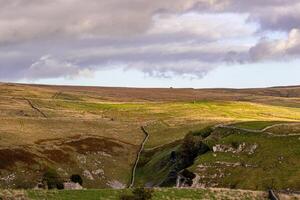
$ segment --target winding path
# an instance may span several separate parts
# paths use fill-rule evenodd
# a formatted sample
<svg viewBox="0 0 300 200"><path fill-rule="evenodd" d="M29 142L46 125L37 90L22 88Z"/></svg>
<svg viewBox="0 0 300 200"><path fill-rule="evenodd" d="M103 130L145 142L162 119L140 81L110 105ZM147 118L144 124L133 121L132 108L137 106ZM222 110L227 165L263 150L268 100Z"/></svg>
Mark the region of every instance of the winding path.
<svg viewBox="0 0 300 200"><path fill-rule="evenodd" d="M296 136L300 136L300 132L299 134L297 133L293 134L277 135L270 132L267 132L268 129L278 126L285 125L283 124L277 124L269 126L268 126L261 130L257 130L242 128L232 126L228 125L217 125L213 128L225 128L235 130L250 132L255 133L264 133L271 136L276 137L285 137Z"/></svg>
<svg viewBox="0 0 300 200"><path fill-rule="evenodd" d="M149 135L147 131L145 129L143 125L141 128L142 131L145 135L145 137L140 147L140 149L137 155L134 165L132 169L131 180L129 187L130 188L132 188L134 186L135 178L136 169L140 158L140 156L144 148L145 144L147 141L149 137Z"/></svg>

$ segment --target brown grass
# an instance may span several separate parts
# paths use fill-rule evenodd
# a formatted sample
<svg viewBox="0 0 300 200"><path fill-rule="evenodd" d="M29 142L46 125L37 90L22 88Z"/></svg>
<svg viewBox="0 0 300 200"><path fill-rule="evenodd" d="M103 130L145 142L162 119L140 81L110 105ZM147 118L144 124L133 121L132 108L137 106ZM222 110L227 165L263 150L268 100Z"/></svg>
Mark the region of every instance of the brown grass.
<svg viewBox="0 0 300 200"><path fill-rule="evenodd" d="M4 84L0 85L0 89L2 90L2 94L10 96L12 95L17 96L23 95L29 97L49 98L50 99L57 96L65 96L64 100L96 100L124 102L141 101L160 102L189 101L210 100L233 101L248 101L257 102L275 105L280 105L284 104L288 106L295 106L300 107L299 97L300 99L300 86L283 87L248 89L195 89L187 88L183 89L161 88L150 88L146 89L142 88L123 88L101 87L61 86L37 85Z"/></svg>
<svg viewBox="0 0 300 200"><path fill-rule="evenodd" d="M85 138L85 139L74 141L68 142L64 144L71 146L76 149L77 152L83 154L88 154L94 152L103 151L107 153L115 155L121 153L124 146L123 146L120 144L111 140L107 140L98 138Z"/></svg>
<svg viewBox="0 0 300 200"><path fill-rule="evenodd" d="M71 163L75 164L74 163L73 159L72 161L69 154L62 150L54 149L48 149L41 152L41 153L46 156L46 157L52 161L53 161L60 164L64 164L68 163L73 164Z"/></svg>
<svg viewBox="0 0 300 200"><path fill-rule="evenodd" d="M37 163L35 159L33 158L37 157L37 156L29 152L22 149L1 149L0 152L0 169L8 169L14 166L16 162L21 162L27 165L29 165Z"/></svg>

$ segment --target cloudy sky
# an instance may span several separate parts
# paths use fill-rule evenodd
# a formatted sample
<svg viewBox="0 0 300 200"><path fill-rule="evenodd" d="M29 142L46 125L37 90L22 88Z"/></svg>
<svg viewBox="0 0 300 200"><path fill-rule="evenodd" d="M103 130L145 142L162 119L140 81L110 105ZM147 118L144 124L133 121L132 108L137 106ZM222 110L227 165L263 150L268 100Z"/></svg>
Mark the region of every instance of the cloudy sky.
<svg viewBox="0 0 300 200"><path fill-rule="evenodd" d="M153 87L257 87L281 85L293 85L300 84L300 0L157 0L24 0L0 0L0 82L18 82L58 84Z"/></svg>

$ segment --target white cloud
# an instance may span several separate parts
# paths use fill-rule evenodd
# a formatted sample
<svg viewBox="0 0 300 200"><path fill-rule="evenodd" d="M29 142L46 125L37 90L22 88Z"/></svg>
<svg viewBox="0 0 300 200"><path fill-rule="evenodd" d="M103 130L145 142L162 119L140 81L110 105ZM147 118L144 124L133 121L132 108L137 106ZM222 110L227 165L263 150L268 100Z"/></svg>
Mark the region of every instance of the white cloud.
<svg viewBox="0 0 300 200"><path fill-rule="evenodd" d="M105 1L91 0L87 1L77 0L0 0L0 79L36 79L62 77L73 78L92 75L95 70L119 67L130 69L137 69L149 74L165 77L175 75L182 75L192 77L202 77L210 71L221 65L233 62L258 62L262 60L278 60L278 58L299 58L300 2L296 0L238 0L137 0L113 0ZM266 38L275 31L280 31L289 34L288 38L273 41L268 39L257 40L261 37Z"/></svg>
<svg viewBox="0 0 300 200"><path fill-rule="evenodd" d="M248 15L235 14L231 13L217 14L212 14L188 13L181 15L172 14L162 15L155 15L153 18L153 23L152 27L148 30L148 34L167 34L182 33L194 35L200 37L204 40L214 40L230 38L242 36L244 37L253 35L257 29L256 24L246 23ZM232 26L228 26L228 24L232 24Z"/></svg>
<svg viewBox="0 0 300 200"><path fill-rule="evenodd" d="M39 60L32 64L26 72L26 73L24 78L29 79L33 79L54 78L58 78L62 77L71 78L75 78L78 76L91 76L92 72L91 70L87 69L86 68L82 69L78 66L70 62L67 62L59 60L55 58L50 55L43 55Z"/></svg>
<svg viewBox="0 0 300 200"><path fill-rule="evenodd" d="M300 56L300 30L298 29L292 29L289 34L288 38L281 40L269 41L265 39L260 42L252 48L250 50L250 54L251 58L253 61L264 60L282 60Z"/></svg>

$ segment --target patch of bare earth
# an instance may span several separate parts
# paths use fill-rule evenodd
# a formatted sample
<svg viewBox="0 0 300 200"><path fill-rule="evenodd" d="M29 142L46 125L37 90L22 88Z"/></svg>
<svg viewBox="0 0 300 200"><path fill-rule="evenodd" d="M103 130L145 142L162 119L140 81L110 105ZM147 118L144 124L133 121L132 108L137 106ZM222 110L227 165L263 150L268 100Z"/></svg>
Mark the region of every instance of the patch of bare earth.
<svg viewBox="0 0 300 200"><path fill-rule="evenodd" d="M1 159L0 165L0 169L8 169L14 166L16 162L21 162L25 164L30 165L37 163L35 159L36 155L22 149L0 149L0 161Z"/></svg>
<svg viewBox="0 0 300 200"><path fill-rule="evenodd" d="M76 149L77 152L81 154L86 154L90 152L98 152L100 151L105 152L111 154L116 154L121 153L124 147L122 145L111 140L108 140L100 138L87 138L79 140L64 143Z"/></svg>
<svg viewBox="0 0 300 200"><path fill-rule="evenodd" d="M56 149L49 149L42 151L42 155L43 154L49 159L54 162L63 164L64 163L73 163L73 161L71 159L69 154L62 150Z"/></svg>

